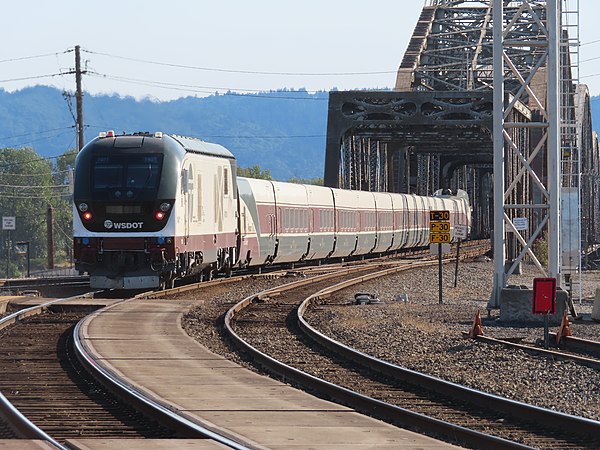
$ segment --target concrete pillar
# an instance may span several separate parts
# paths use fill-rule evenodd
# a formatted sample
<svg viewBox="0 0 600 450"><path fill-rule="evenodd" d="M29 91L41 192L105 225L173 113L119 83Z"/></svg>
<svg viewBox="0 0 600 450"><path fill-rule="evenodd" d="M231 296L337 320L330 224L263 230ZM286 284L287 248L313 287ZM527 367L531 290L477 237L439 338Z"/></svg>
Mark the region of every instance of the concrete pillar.
<svg viewBox="0 0 600 450"><path fill-rule="evenodd" d="M600 322L600 288L596 289L595 298L595 299L591 316L594 321Z"/></svg>

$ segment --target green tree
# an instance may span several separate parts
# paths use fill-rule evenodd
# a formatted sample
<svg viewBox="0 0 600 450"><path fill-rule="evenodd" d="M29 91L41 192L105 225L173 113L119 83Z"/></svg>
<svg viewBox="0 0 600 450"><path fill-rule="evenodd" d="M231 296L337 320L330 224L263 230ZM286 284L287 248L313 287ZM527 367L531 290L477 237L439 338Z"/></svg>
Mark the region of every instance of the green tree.
<svg viewBox="0 0 600 450"><path fill-rule="evenodd" d="M71 151L58 158L55 166L47 159L41 157L31 148L6 148L0 150L0 216L16 216L16 229L10 233L10 242L8 242L8 232L4 230L0 246L0 273L6 273L6 267L10 267L9 276L17 276L24 271L26 262L24 256L15 255L14 244L20 241L29 242L29 250L33 269L46 267L48 251L47 244L47 213L51 206L53 214L54 261L58 263L70 259L70 251L72 239L72 196L69 190L69 171L73 164L76 153ZM11 264L7 265L8 248L10 244Z"/></svg>
<svg viewBox="0 0 600 450"><path fill-rule="evenodd" d="M323 178L319 177L311 178L304 178L292 177L292 178L288 180L288 182L298 184L304 184L322 186L324 185L324 181Z"/></svg>
<svg viewBox="0 0 600 450"><path fill-rule="evenodd" d="M8 232L4 230L0 250L0 262L0 271L6 270L7 264L8 246L10 246L10 253L14 255L13 247L15 242L24 241L30 241L30 255L31 259L47 257L46 224L46 213L49 200L54 196L52 185L52 168L50 162L36 154L32 148L15 149L11 148L0 149L0 216L16 216L16 229L10 232L10 242L8 242ZM11 272L11 276L17 275Z"/></svg>
<svg viewBox="0 0 600 450"><path fill-rule="evenodd" d="M73 220L72 209L72 188L74 161L77 155L77 150L72 148L57 158L53 174L53 186L61 186L56 188L61 194L60 196L55 196L51 201L54 213L54 238L55 258L58 265L64 262L71 262L72 258L72 224Z"/></svg>
<svg viewBox="0 0 600 450"><path fill-rule="evenodd" d="M245 168L237 166L237 175L243 177L259 179L272 180L271 172L269 169L262 171L259 165L253 165L255 166Z"/></svg>

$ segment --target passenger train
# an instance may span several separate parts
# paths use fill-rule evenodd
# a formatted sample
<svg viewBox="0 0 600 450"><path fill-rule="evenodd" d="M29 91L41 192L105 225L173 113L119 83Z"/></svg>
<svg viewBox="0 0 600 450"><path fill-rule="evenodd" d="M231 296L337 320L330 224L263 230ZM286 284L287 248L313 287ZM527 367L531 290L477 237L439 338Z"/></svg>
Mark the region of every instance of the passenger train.
<svg viewBox="0 0 600 450"><path fill-rule="evenodd" d="M218 272L228 273L237 268L374 254L429 245L429 210L450 210L451 237L457 224L470 226L470 207L466 192L460 191L455 195L425 197L413 195L343 190L325 187L237 177L235 157L224 147L197 139L160 133L139 133L119 135L109 131L92 140L79 152L75 164L73 218L75 268L81 273L89 273L91 287L121 289L170 288L176 279L194 276L199 278Z"/></svg>

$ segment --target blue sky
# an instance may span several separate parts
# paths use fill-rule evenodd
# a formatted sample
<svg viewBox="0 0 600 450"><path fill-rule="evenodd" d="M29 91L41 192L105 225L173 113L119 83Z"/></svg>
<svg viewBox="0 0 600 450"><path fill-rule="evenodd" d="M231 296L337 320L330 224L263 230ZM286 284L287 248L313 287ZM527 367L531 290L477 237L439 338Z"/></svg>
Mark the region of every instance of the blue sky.
<svg viewBox="0 0 600 450"><path fill-rule="evenodd" d="M3 45L0 54L0 87L10 91L34 84L48 84L70 90L74 89L73 75L67 75L16 81L7 80L63 73L74 66L73 53L64 52L78 44L86 51L82 54L90 74L84 77L84 89L92 94L109 93L166 100L188 95L203 96L218 90L252 91L285 88L305 88L310 91L317 90L394 87L396 71L423 5L424 0L378 0L368 3L363 0L305 0L298 2L267 0L243 1L185 0L125 0L47 1L22 0L3 3L3 24L0 35ZM590 86L592 94L600 95L600 41L600 28L597 21L600 16L600 1L580 0L581 79ZM154 65L119 57L181 65L228 70L224 71L186 69L182 67ZM14 59L38 55L49 55L25 60ZM169 83L168 87L159 87L156 83ZM229 71L264 72L270 73L242 73ZM579 0L569 0L573 8Z"/></svg>

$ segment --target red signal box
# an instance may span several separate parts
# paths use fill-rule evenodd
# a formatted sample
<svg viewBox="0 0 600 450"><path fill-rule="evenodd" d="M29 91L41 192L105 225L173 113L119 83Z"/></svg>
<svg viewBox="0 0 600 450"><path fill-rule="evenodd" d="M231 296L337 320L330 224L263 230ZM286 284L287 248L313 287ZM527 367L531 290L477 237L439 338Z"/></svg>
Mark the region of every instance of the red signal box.
<svg viewBox="0 0 600 450"><path fill-rule="evenodd" d="M533 314L554 314L556 310L556 278L535 278L533 281L533 288L532 311Z"/></svg>

